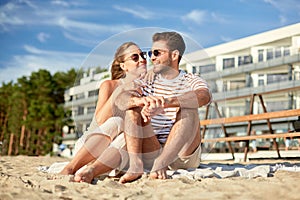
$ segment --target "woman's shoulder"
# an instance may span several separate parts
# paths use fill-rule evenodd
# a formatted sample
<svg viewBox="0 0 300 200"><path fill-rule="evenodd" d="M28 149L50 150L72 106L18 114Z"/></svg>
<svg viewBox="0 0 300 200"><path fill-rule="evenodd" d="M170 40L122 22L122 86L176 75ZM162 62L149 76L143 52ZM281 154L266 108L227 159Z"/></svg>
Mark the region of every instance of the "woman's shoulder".
<svg viewBox="0 0 300 200"><path fill-rule="evenodd" d="M115 88L118 84L118 80L106 80L102 82L100 86L100 89L109 89L114 90Z"/></svg>

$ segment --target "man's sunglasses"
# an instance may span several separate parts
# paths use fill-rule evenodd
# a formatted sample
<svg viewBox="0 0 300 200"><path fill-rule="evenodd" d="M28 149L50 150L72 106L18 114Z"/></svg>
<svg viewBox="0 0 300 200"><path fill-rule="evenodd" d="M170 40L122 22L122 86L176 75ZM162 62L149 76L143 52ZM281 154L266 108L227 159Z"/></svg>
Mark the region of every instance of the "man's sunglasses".
<svg viewBox="0 0 300 200"><path fill-rule="evenodd" d="M146 60L146 57L147 53L146 52L142 52L139 54L133 54L128 58L124 60L124 62L130 60L135 61L133 62L138 62L139 61L139 57L140 57L145 60Z"/></svg>
<svg viewBox="0 0 300 200"><path fill-rule="evenodd" d="M164 50L154 49L156 50L148 51L148 55L151 59L152 54L156 57L160 56L162 53L162 52L166 52L169 50Z"/></svg>

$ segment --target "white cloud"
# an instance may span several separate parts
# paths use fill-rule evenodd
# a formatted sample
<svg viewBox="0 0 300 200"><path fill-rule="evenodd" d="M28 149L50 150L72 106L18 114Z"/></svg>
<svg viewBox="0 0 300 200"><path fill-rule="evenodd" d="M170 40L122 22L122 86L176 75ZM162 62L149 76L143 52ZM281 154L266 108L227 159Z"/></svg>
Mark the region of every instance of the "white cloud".
<svg viewBox="0 0 300 200"><path fill-rule="evenodd" d="M65 7L69 7L70 5L70 3L65 1L59 0L55 0L51 1L51 4L56 5L57 5Z"/></svg>
<svg viewBox="0 0 300 200"><path fill-rule="evenodd" d="M221 35L221 40L224 42L229 42L233 40L231 37L228 37Z"/></svg>
<svg viewBox="0 0 300 200"><path fill-rule="evenodd" d="M144 19L153 19L151 18L155 17L155 13L152 12L140 6L134 6L130 8L122 6L123 7L116 5L114 5L113 8L119 11L131 14L136 17Z"/></svg>
<svg viewBox="0 0 300 200"><path fill-rule="evenodd" d="M192 10L192 11L182 17L182 20L186 21L190 21L199 25L202 25L207 19L208 15L207 11L201 10Z"/></svg>
<svg viewBox="0 0 300 200"><path fill-rule="evenodd" d="M284 15L279 15L280 22L281 24L285 24L288 20L287 19Z"/></svg>
<svg viewBox="0 0 300 200"><path fill-rule="evenodd" d="M226 20L225 16L223 16L215 12L210 12L203 10L192 10L192 11L181 17L181 19L185 22L191 22L198 25L203 25L204 23L213 22L219 23L223 24L228 22L228 20Z"/></svg>
<svg viewBox="0 0 300 200"><path fill-rule="evenodd" d="M77 21L69 19L65 17L63 17L58 20L58 25L69 31L71 30L78 29L81 31L90 32L94 34L98 34L102 32L110 32L115 33L134 28L130 25L108 25L104 25L93 23Z"/></svg>
<svg viewBox="0 0 300 200"><path fill-rule="evenodd" d="M211 15L213 21L223 24L228 22L228 21L225 16L223 16L215 12L213 12L209 15Z"/></svg>
<svg viewBox="0 0 300 200"><path fill-rule="evenodd" d="M32 1L28 0L19 0L20 3L24 3L25 4L31 8L36 9L38 9L38 5L37 7Z"/></svg>
<svg viewBox="0 0 300 200"><path fill-rule="evenodd" d="M15 4L11 3L7 3L7 4L1 7L0 8L0 31L8 31L9 29L8 25L9 26L14 25L12 26L23 25L25 24L23 20L23 19L18 16L16 16L12 14L17 8L17 6Z"/></svg>
<svg viewBox="0 0 300 200"><path fill-rule="evenodd" d="M66 30L68 34L64 34L67 39L78 37L88 40L94 39L94 37L99 35L117 33L134 28L132 25L120 24L110 24L108 25L97 22L89 22L81 20L83 19L89 19L92 17L105 15L106 11L101 11L94 9L87 10L83 8L79 9L73 6L80 5L82 4L78 1L69 2L65 1L51 1L51 3L46 1L36 2L37 6L30 1L24 0L14 2L10 3L10 2L0 7L0 31L8 31L12 28L25 25L44 27L58 27L64 33ZM45 42L48 36L44 34L39 34L38 37L39 41ZM82 45L82 42L78 43Z"/></svg>
<svg viewBox="0 0 300 200"><path fill-rule="evenodd" d="M89 47L93 47L97 45L98 44L97 40L93 39L90 37L88 38L80 36L82 35L77 35L69 33L66 31L65 30L63 34L64 36L64 37L74 42L83 46Z"/></svg>
<svg viewBox="0 0 300 200"><path fill-rule="evenodd" d="M280 12L279 16L278 17L281 23L281 24L285 24L288 20L289 16L296 15L297 15L298 18L300 15L300 5L299 0L264 0L264 2L271 5Z"/></svg>
<svg viewBox="0 0 300 200"><path fill-rule="evenodd" d="M39 49L35 47L29 45L25 45L24 48L27 53L23 55L16 55L9 61L5 64L6 68L0 68L0 82L8 82L12 80L15 81L22 76L28 76L34 71L41 69L46 69L52 73L59 71L66 71L72 67L79 68L87 56L88 54L83 53L54 51L50 51Z"/></svg>
<svg viewBox="0 0 300 200"><path fill-rule="evenodd" d="M42 32L37 35L37 39L42 43L46 42L48 38L49 40L50 36L50 35L46 33Z"/></svg>

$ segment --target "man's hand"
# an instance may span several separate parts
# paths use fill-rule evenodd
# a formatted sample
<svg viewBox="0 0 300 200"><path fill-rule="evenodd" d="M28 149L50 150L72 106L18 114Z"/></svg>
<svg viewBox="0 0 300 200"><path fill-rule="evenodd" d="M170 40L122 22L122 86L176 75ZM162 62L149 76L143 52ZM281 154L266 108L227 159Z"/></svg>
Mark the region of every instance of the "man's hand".
<svg viewBox="0 0 300 200"><path fill-rule="evenodd" d="M144 97L144 103L145 103L143 108L142 109L141 113L144 120L144 122L145 122L149 121L152 116L159 114L164 113L164 105L165 101L163 97L155 96L146 96L148 97Z"/></svg>

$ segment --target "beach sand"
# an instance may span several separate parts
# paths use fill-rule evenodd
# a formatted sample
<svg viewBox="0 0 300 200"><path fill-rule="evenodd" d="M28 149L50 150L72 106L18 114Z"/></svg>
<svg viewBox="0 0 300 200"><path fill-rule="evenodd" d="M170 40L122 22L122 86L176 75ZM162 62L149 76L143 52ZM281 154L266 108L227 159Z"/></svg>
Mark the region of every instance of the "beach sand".
<svg viewBox="0 0 300 200"><path fill-rule="evenodd" d="M59 157L39 157L17 156L16 157L2 156L0 159L0 171L1 175L0 180L0 200L13 199L28 199L32 200L43 199L62 199L66 200L97 199L170 199L219 199L279 199L283 200L292 199L300 199L300 172L282 171L276 171L273 177L262 177L247 179L249 178L237 177L220 179L215 177L211 178L203 178L196 180L186 178L182 178L163 180L149 180L146 175L137 181L123 185L118 183L116 178L109 178L99 181L95 184L79 183L70 182L70 176L59 176L54 180L51 179L51 174L38 170L38 166L49 166L55 162L59 162L68 161L68 159ZM300 160L260 160L249 162L262 164L287 162L292 164L295 163L299 166ZM222 163L226 162L230 163L230 161L223 161Z"/></svg>

